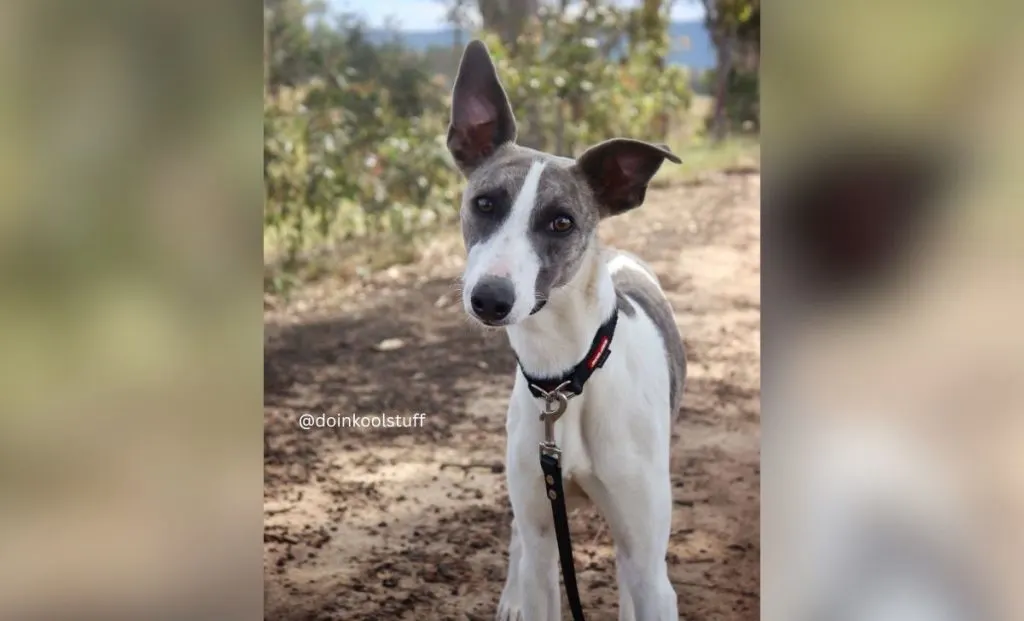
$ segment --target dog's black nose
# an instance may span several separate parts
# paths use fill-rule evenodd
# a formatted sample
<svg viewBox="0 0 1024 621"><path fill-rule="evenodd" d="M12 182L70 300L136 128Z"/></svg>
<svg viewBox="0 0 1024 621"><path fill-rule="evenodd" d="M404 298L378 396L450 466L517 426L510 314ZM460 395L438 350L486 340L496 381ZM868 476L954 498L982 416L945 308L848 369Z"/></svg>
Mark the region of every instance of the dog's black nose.
<svg viewBox="0 0 1024 621"><path fill-rule="evenodd" d="M507 317L511 311L515 301L515 289L510 279L495 277L486 277L479 282L473 290L470 300L473 311L480 319L486 322L497 322Z"/></svg>

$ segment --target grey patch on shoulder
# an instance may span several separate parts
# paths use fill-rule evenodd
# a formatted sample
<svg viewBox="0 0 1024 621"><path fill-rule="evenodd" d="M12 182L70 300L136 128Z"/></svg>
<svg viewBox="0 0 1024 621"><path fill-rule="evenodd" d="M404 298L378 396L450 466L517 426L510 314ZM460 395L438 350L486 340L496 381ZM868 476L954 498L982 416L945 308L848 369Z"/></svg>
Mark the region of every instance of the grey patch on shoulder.
<svg viewBox="0 0 1024 621"><path fill-rule="evenodd" d="M649 267L634 255L621 251L609 251L604 259L607 263L618 257L628 259L628 263L612 272L612 279L615 287L619 310L629 316L637 314L634 305L638 306L651 318L662 338L664 344L670 375L670 406L676 417L680 417L680 408L686 375L686 363L685 348L670 305Z"/></svg>
<svg viewBox="0 0 1024 621"><path fill-rule="evenodd" d="M631 317L635 316L635 309L629 298L621 290L620 292L617 287L616 291L617 305L618 310L628 316Z"/></svg>

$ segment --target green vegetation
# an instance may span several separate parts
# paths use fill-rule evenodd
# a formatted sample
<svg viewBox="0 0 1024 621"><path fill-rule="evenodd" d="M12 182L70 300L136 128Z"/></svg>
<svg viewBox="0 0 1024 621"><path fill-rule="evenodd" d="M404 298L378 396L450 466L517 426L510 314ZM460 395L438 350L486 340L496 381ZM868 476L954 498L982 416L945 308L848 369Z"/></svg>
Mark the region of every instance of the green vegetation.
<svg viewBox="0 0 1024 621"><path fill-rule="evenodd" d="M329 268L325 259L358 256L369 269L415 259L416 239L453 221L458 211L460 181L445 147L451 74L437 72L438 56L415 53L394 42L370 44L365 26L350 16L331 16L321 7L302 0L267 0L265 126L265 284L277 292ZM669 48L667 10L660 2L645 2L639 9L623 9L589 0L569 20L563 8L540 7L514 24L490 24L474 35L487 41L516 111L522 144L564 155L574 155L590 144L618 135L668 143L687 159L686 172L705 162L729 163L751 143L728 142L711 148L702 142L703 123L692 115L691 77L683 67L665 65ZM452 68L460 51L451 49Z"/></svg>

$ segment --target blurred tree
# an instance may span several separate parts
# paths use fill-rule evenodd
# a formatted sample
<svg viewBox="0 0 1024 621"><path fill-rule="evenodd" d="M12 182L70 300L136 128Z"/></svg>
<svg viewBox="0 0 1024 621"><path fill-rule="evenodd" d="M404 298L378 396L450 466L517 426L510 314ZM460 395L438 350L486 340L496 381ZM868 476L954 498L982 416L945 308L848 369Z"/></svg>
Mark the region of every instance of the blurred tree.
<svg viewBox="0 0 1024 621"><path fill-rule="evenodd" d="M380 235L411 235L438 220L457 214L459 180L445 145L451 79L464 43L459 36L425 53L406 48L399 34L382 38L370 34L364 22L352 16L328 13L320 3L297 0L266 0L264 175L266 194L264 213L270 283L282 272L294 273L326 238L333 243ZM531 0L511 5L498 1L488 23L500 25L474 33L488 43L518 118L521 144L569 156L594 143L618 135L665 143L668 123L690 106L690 77L684 67L667 65L669 0L647 0L640 8L622 8L606 0ZM474 0L442 0L448 9L448 18L457 31L475 30Z"/></svg>
<svg viewBox="0 0 1024 621"><path fill-rule="evenodd" d="M453 27L453 46L461 55L461 50L464 45L463 34L471 27L472 21L470 14L472 4L471 0L440 0L445 9L445 20Z"/></svg>
<svg viewBox="0 0 1024 621"><path fill-rule="evenodd" d="M665 60L671 46L668 30L670 19L671 0L642 0L640 7L631 12L629 22L629 39L628 43L630 55L640 52L640 47L646 47L648 56L654 68L659 71L663 70L665 66ZM655 121L658 133L664 135L668 134L669 116L665 110Z"/></svg>
<svg viewBox="0 0 1024 621"><path fill-rule="evenodd" d="M538 14L541 4L539 0L476 0L484 28L498 35L505 46L511 50L515 50L518 39L523 32L530 18ZM568 1L562 0L563 7L567 5Z"/></svg>
<svg viewBox="0 0 1024 621"><path fill-rule="evenodd" d="M310 75L310 57L311 35L306 25L307 19L327 10L322 2L312 2L305 0L264 0L265 26L265 44L266 88L273 92L283 85L294 86L306 80Z"/></svg>
<svg viewBox="0 0 1024 621"><path fill-rule="evenodd" d="M294 265L310 238L311 226L319 227L323 236L329 227L340 227L345 237L382 229L399 232L429 212L451 208L454 176L446 165L444 145L436 139L445 129L436 112L444 108L444 93L427 68L424 57L403 47L397 38L379 43L371 42L365 23L351 15L328 14L320 3L297 0L268 0L265 5L266 69L264 176L266 189L265 222L276 237L276 245L284 254L283 265Z"/></svg>
<svg viewBox="0 0 1024 621"><path fill-rule="evenodd" d="M749 86L749 80L737 79L737 72L753 75L755 80L759 68L760 46L760 0L701 0L705 10L705 24L718 55L714 75L713 95L714 100L710 122L712 138L716 141L721 141L729 130L730 105L729 107L730 86L740 84Z"/></svg>
<svg viewBox="0 0 1024 621"><path fill-rule="evenodd" d="M457 67L464 45L464 33L471 27L472 21L470 14L472 0L438 0L445 8L445 21L452 26L452 37L453 35L451 54L454 60L453 67Z"/></svg>
<svg viewBox="0 0 1024 621"><path fill-rule="evenodd" d="M663 2L663 0L642 0L640 7L634 11L630 33L631 44L634 45L641 41L659 41L667 36L668 14L664 9L668 8L671 3ZM660 56L660 63L662 67L664 63L664 56Z"/></svg>
<svg viewBox="0 0 1024 621"><path fill-rule="evenodd" d="M496 33L485 33L484 37L496 59L502 79L517 114L520 144L566 156L578 154L582 148L611 136L626 136L661 142L667 140L667 121L688 108L690 100L689 77L685 68L678 66L658 66L667 49L667 25L650 41L631 36L630 30L639 23L639 13L599 0L585 0L570 20L566 17L567 5L543 6L518 42L515 53L504 47Z"/></svg>

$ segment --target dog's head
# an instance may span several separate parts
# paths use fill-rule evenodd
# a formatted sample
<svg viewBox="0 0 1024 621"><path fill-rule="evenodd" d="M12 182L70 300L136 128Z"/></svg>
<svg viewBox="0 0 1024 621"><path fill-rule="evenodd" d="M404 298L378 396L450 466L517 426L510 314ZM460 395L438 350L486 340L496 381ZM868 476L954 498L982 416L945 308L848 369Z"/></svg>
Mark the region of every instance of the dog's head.
<svg viewBox="0 0 1024 621"><path fill-rule="evenodd" d="M508 326L522 321L547 300L552 291L570 282L595 242L597 226L602 219L634 209L643 203L648 184L665 160L681 162L666 146L619 138L589 148L576 160L550 155L516 145L516 121L485 44L473 40L465 50L455 82L447 146L467 182L461 205L461 226L468 254L462 299L469 315L488 326Z"/></svg>

